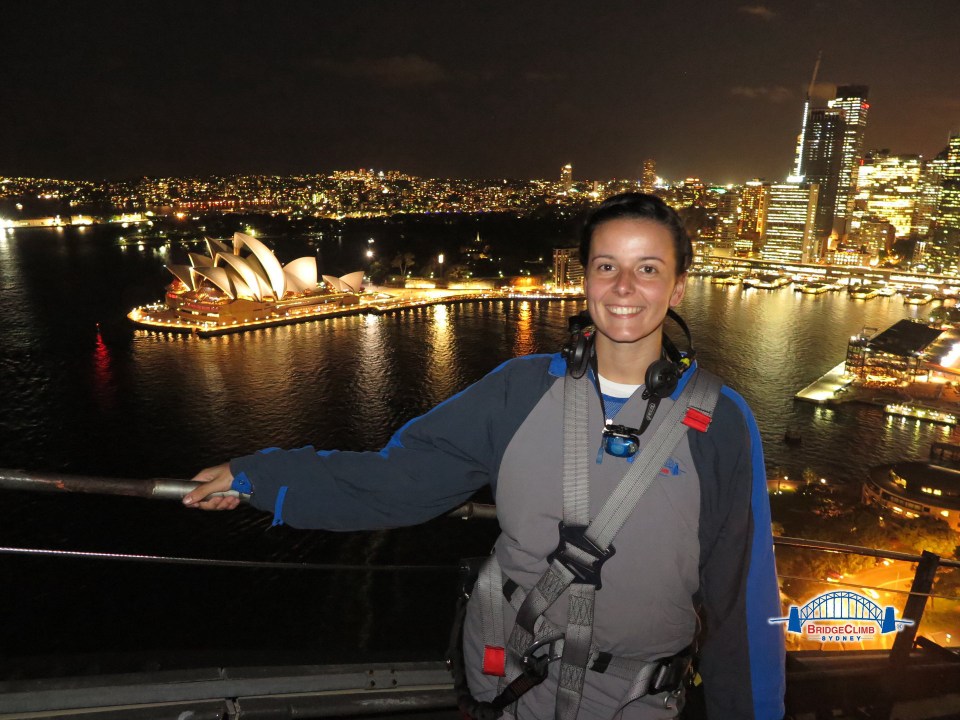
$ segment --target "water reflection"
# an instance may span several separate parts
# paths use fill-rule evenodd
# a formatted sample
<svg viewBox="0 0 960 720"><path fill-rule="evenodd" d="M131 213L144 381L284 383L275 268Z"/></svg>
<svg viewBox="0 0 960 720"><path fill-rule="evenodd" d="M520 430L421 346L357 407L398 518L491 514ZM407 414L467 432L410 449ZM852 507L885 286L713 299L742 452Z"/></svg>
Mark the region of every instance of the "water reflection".
<svg viewBox="0 0 960 720"><path fill-rule="evenodd" d="M377 422L379 418L389 417L390 411L388 400L389 394L383 386L393 374L389 367L393 359L393 352L384 331L384 318L373 315L366 315L357 325L358 335L357 354L349 364L354 366L355 379L350 391L356 389L356 397L365 398L364 407L361 412L370 420L357 430L365 446L374 447L380 434L369 431L369 425Z"/></svg>
<svg viewBox="0 0 960 720"><path fill-rule="evenodd" d="M444 398L454 394L461 388L457 387L457 375L455 364L457 357L457 333L455 332L456 322L451 306L443 305L434 305L428 311L431 321L427 328L427 357L426 380L436 394Z"/></svg>
<svg viewBox="0 0 960 720"><path fill-rule="evenodd" d="M103 411L110 410L114 406L116 389L114 382L110 352L103 340L101 333L98 330L93 356L93 386L94 398Z"/></svg>
<svg viewBox="0 0 960 720"><path fill-rule="evenodd" d="M516 315L516 334L514 340L513 348L514 354L518 356L529 354L536 352L536 344L533 333L533 315L530 301L524 300L519 303Z"/></svg>

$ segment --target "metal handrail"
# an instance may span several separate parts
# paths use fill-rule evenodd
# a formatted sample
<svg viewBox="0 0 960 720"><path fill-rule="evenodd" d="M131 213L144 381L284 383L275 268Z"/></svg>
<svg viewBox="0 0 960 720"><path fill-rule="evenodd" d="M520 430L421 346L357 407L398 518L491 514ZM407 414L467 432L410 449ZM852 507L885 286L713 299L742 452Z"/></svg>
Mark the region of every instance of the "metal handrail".
<svg viewBox="0 0 960 720"><path fill-rule="evenodd" d="M201 484L194 481L164 478L134 479L58 474L41 474L9 469L0 469L0 489L49 492L117 495L149 499L178 500ZM774 546L794 547L851 554L916 563L922 559L920 555L840 543L774 535ZM496 519L496 506L491 504L468 502L447 513L447 517L467 519ZM105 553L78 553L77 556L117 559L149 558L157 562L227 564L241 564L246 561L223 561L155 556L127 556ZM939 567L960 568L960 561L951 559L939 559ZM42 553L46 551L10 548L0 548L0 552ZM298 567L318 569L332 569L330 565L293 564ZM274 568L285 564L264 562L257 566ZM235 491L216 494L238 496ZM417 569L431 566L408 566ZM64 554L68 551L55 551Z"/></svg>
<svg viewBox="0 0 960 720"><path fill-rule="evenodd" d="M50 473L43 474L0 468L0 490L110 495L159 500L179 500L203 483L189 480L162 478L132 479ZM450 511L446 516L461 518L496 519L496 506L481 503L467 502ZM221 492L212 496L233 496L245 500L249 497L233 491Z"/></svg>
<svg viewBox="0 0 960 720"><path fill-rule="evenodd" d="M251 569L341 571L457 571L456 565L371 565L274 561L236 560L123 553L0 546L0 555L15 555L41 557L56 557L95 560L217 567L229 567Z"/></svg>
<svg viewBox="0 0 960 720"><path fill-rule="evenodd" d="M877 708L877 717L890 717L893 701L899 697L888 681L889 677L911 678L903 687L917 695L955 685L958 664L956 654L925 638L915 637L927 598L931 597L932 578L938 567L960 568L960 561L939 558L929 553L919 555L831 542L776 535L773 539L775 545L917 563L917 571L902 616L915 622L897 638L890 653L870 653L858 659L856 667L848 667L850 658L832 658L792 651L793 662L788 669L793 692L788 694L788 707L796 711L840 707L849 701L849 687L856 683L859 695ZM255 669L258 698L243 697L245 718L272 717L280 704L287 712L294 697L300 710L311 717L353 715L359 705L370 717L369 689L384 693L381 704L387 713L392 706L419 703L418 708L434 710L451 706L448 683L435 673L443 668L437 664L421 676L411 676L411 687L397 675L401 668L385 669L365 668L359 686L368 688L342 698L327 687L317 687L316 674L325 684L327 672L315 673L291 686L289 669L282 669L275 678L268 678L262 669ZM159 700L193 713L202 710L196 717L223 717L223 702L229 713L236 698L252 691L248 678L238 684L221 672L202 683L155 682L151 677L131 688L128 679L110 687L110 704L122 697L132 712ZM454 565L347 565L328 563L236 560L14 547L0 547L0 554L259 569L318 570L336 572L456 571ZM191 481L164 479L137 480L67 475L39 475L0 469L0 489L117 495L154 499L178 500L199 484ZM26 693L13 686L0 687L0 714L11 708L39 710L37 717L54 717L58 711L42 712L54 708L100 708L104 703L101 686L58 688L56 681L48 687L31 686ZM496 506L480 503L464 503L447 517L496 519ZM824 680L835 678L840 672L845 679L843 696L823 698ZM841 661L847 664L824 670L821 665ZM429 687L416 687L416 681L431 683Z"/></svg>
<svg viewBox="0 0 960 720"><path fill-rule="evenodd" d="M922 559L921 555L912 554L840 543L783 536L773 536L775 546L797 547L801 548L861 555L879 558L917 563ZM938 566L945 567L960 568L960 561L940 558Z"/></svg>

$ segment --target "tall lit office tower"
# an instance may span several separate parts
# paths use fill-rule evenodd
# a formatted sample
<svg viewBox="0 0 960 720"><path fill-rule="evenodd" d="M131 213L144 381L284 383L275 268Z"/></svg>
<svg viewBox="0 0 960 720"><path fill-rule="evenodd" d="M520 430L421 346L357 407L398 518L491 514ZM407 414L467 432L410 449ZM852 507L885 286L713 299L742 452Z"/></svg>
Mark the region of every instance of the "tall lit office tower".
<svg viewBox="0 0 960 720"><path fill-rule="evenodd" d="M738 254L747 254L758 250L763 233L765 224L770 192L770 185L758 179L746 182L741 192L739 216L737 226L737 238L735 242L735 249Z"/></svg>
<svg viewBox="0 0 960 720"><path fill-rule="evenodd" d="M816 233L820 239L826 239L833 231L836 212L837 192L841 169L843 144L845 133L845 123L841 111L827 108L819 108L810 112L805 133L805 142L802 155L803 181L819 185L818 203L816 213Z"/></svg>
<svg viewBox="0 0 960 720"><path fill-rule="evenodd" d="M828 108L840 111L844 121L842 153L837 184L835 229L842 233L845 228L845 222L852 213L857 178L856 171L863 154L863 144L869 106L867 102L868 87L859 85L838 86L835 99L828 102Z"/></svg>
<svg viewBox="0 0 960 720"><path fill-rule="evenodd" d="M732 187L716 197L717 203L715 220L714 243L715 247L731 250L735 250L740 210L740 192Z"/></svg>
<svg viewBox="0 0 960 720"><path fill-rule="evenodd" d="M946 151L946 159L940 169L940 183L941 187L939 207L937 215L935 241L953 267L960 265L960 134L953 134L949 139Z"/></svg>
<svg viewBox="0 0 960 720"><path fill-rule="evenodd" d="M560 182L563 190L569 189L573 184L573 169L572 164L568 163L561 168Z"/></svg>
<svg viewBox="0 0 960 720"><path fill-rule="evenodd" d="M781 183L771 185L761 253L761 259L787 263L804 263L813 261L818 255L815 223L819 185L812 183Z"/></svg>
<svg viewBox="0 0 960 720"><path fill-rule="evenodd" d="M897 238L904 238L916 231L915 218L920 189L922 162L918 155L891 155L886 149L867 153L858 169L857 190L851 230L856 233L864 217L880 218L894 226Z"/></svg>
<svg viewBox="0 0 960 720"><path fill-rule="evenodd" d="M646 159L643 163L642 173L640 187L642 192L647 193L652 193L656 183L656 161L653 159Z"/></svg>
<svg viewBox="0 0 960 720"><path fill-rule="evenodd" d="M822 56L822 50L818 54L809 86L805 98L800 132L797 139L797 146L793 170L791 174L795 177L800 177L804 175L804 150L806 143L806 137L808 122L810 118L811 104L811 100L816 83L816 79Z"/></svg>
<svg viewBox="0 0 960 720"><path fill-rule="evenodd" d="M919 194L915 214L914 225L918 236L922 238L928 237L935 224L942 194L942 177L947 161L947 148L934 158L925 162L921 176Z"/></svg>

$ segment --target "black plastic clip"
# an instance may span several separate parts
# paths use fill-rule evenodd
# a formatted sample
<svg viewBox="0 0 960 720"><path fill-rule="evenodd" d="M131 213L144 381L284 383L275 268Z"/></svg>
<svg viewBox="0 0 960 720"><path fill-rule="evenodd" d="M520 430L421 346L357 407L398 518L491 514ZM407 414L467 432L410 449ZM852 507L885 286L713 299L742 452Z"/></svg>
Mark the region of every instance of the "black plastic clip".
<svg viewBox="0 0 960 720"><path fill-rule="evenodd" d="M689 647L677 654L660 660L657 667L651 676L648 693L652 695L665 691L674 692L679 690L692 664L692 654Z"/></svg>
<svg viewBox="0 0 960 720"><path fill-rule="evenodd" d="M528 647L522 656L521 661L522 672L529 677L537 679L541 681L547 677L549 663L562 659L560 655L554 653L554 644L557 639L543 639L534 642ZM540 655L534 654L540 649L547 646L547 652Z"/></svg>
<svg viewBox="0 0 960 720"><path fill-rule="evenodd" d="M559 543L557 549L547 557L548 562L558 561L574 575L573 583L593 585L598 590L602 587L600 577L602 565L616 553L615 548L611 545L605 550L598 547L584 535L588 526L567 526L560 520L559 527ZM587 561L578 557L572 557L568 552L568 546L572 546L591 557L593 561Z"/></svg>

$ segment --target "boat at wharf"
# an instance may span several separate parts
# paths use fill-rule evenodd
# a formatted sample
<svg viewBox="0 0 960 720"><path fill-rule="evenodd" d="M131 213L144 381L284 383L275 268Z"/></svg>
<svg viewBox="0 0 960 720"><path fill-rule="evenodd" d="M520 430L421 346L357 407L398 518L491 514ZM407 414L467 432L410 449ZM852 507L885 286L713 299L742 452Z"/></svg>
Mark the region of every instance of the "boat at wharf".
<svg viewBox="0 0 960 720"><path fill-rule="evenodd" d="M909 418L953 426L958 425L958 419L955 414L930 407L915 405L907 403L889 403L884 406L884 410L886 414Z"/></svg>
<svg viewBox="0 0 960 720"><path fill-rule="evenodd" d="M713 284L720 285L740 285L743 279L740 275L733 273L720 273L713 275L712 280Z"/></svg>
<svg viewBox="0 0 960 720"><path fill-rule="evenodd" d="M907 294L904 298L904 304L915 305L923 305L928 304L933 301L934 297L933 295L927 292L915 291Z"/></svg>
<svg viewBox="0 0 960 720"><path fill-rule="evenodd" d="M822 282L811 282L796 286L795 286L794 290L803 294L816 295L827 293L833 289L829 284Z"/></svg>
<svg viewBox="0 0 960 720"><path fill-rule="evenodd" d="M790 283L791 279L787 276L775 274L762 274L758 275L751 275L743 278L743 287L752 287L758 289L777 289Z"/></svg>
<svg viewBox="0 0 960 720"><path fill-rule="evenodd" d="M880 293L879 288L868 285L859 285L849 289L849 297L852 299L857 299L868 300L877 297Z"/></svg>

